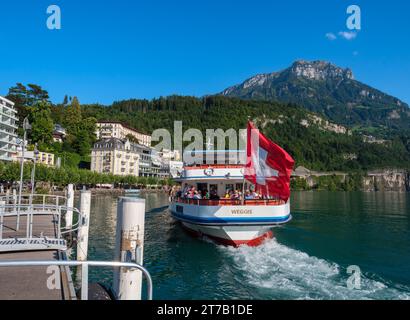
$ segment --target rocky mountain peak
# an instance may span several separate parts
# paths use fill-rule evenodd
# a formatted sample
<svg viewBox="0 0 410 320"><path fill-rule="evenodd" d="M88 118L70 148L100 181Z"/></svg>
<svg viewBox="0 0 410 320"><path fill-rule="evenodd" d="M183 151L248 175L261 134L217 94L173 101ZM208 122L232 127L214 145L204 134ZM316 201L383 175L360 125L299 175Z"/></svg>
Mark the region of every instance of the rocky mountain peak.
<svg viewBox="0 0 410 320"><path fill-rule="evenodd" d="M328 62L322 61L315 61L311 62L300 60L294 63L291 67L291 73L298 77L306 78L312 80L342 79L353 80L354 78L353 72L349 68L344 69L336 66Z"/></svg>

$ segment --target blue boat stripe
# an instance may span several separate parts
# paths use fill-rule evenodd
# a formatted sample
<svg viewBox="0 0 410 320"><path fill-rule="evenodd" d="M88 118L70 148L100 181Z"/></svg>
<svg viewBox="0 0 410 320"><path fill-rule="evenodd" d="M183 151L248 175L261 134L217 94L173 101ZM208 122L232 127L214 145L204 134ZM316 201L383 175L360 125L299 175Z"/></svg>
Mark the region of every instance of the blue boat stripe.
<svg viewBox="0 0 410 320"><path fill-rule="evenodd" d="M197 217L189 216L177 213L171 210L171 214L175 217L183 220L195 222L200 223L210 224L215 223L222 224L227 223L225 224L234 223L254 224L261 223L283 223L287 222L291 219L291 215L285 217L269 218L254 217L250 218L208 218L200 217L202 218Z"/></svg>

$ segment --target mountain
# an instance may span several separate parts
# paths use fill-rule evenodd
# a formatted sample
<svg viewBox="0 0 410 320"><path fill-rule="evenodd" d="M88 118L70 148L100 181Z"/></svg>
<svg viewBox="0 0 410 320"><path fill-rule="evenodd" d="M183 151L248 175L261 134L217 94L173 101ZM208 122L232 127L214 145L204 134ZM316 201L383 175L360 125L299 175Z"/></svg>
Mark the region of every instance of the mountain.
<svg viewBox="0 0 410 320"><path fill-rule="evenodd" d="M408 105L400 100L356 80L351 70L338 67L328 62L320 61L296 61L292 66L282 71L257 75L240 84L224 90L221 94L225 96L245 99L270 100L297 104L312 111L325 115L332 121L363 131L369 131L373 132L377 129L382 130L386 128L396 130L410 129L410 109Z"/></svg>

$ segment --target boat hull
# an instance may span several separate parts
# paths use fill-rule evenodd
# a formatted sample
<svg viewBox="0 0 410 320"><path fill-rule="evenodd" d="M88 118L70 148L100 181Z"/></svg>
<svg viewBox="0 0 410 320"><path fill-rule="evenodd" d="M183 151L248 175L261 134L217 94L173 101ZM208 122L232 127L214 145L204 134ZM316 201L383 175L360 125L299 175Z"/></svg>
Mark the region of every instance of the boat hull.
<svg viewBox="0 0 410 320"><path fill-rule="evenodd" d="M206 237L215 242L222 245L231 246L237 247L243 245L254 247L261 245L266 239L273 239L273 233L269 227L253 227L253 230L249 230L249 228L244 229L244 227L204 226L181 222L182 226L193 236L201 238Z"/></svg>
<svg viewBox="0 0 410 320"><path fill-rule="evenodd" d="M192 234L196 236L205 236L218 243L231 246L238 246L242 245L255 246L262 244L264 240L274 237L271 228L289 222L291 219L289 203L279 206L201 206L189 204L173 203L170 206L170 211L173 218L181 222L184 228Z"/></svg>

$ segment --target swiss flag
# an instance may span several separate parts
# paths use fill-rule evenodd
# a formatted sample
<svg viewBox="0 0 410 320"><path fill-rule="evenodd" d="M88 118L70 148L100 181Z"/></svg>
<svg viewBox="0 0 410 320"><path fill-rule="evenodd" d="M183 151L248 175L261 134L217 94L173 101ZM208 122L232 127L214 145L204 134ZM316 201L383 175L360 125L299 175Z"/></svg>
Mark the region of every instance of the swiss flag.
<svg viewBox="0 0 410 320"><path fill-rule="evenodd" d="M256 128L252 122L249 121L247 131L247 161L245 169L245 179L255 185L257 191L266 196L275 196L287 202L290 197L290 178L294 165L294 160L285 150L271 141Z"/></svg>

